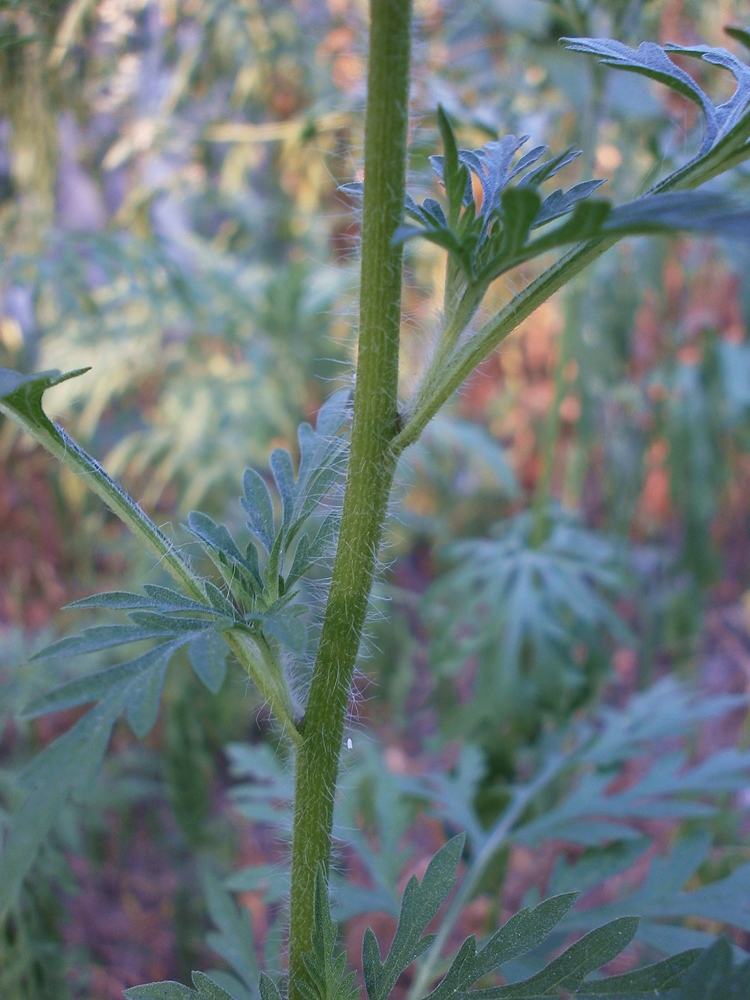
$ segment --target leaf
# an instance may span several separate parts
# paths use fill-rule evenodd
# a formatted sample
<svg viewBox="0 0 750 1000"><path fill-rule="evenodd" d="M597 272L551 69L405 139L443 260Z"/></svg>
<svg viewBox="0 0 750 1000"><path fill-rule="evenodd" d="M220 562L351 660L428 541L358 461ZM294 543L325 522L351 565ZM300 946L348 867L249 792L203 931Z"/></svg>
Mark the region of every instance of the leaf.
<svg viewBox="0 0 750 1000"><path fill-rule="evenodd" d="M282 901L289 893L289 878L282 868L272 865L252 865L236 871L227 878L224 883L228 889L234 892L262 891L265 902L270 903Z"/></svg>
<svg viewBox="0 0 750 1000"><path fill-rule="evenodd" d="M128 686L127 695L126 718L134 733L139 739L143 739L152 728L157 718L166 670L174 648L170 646L160 658L156 658L149 668L140 672Z"/></svg>
<svg viewBox="0 0 750 1000"><path fill-rule="evenodd" d="M608 645L612 640L628 642L630 634L613 606L627 582L616 542L590 532L561 510L551 511L552 527L547 539L540 545L531 545L532 517L526 513L492 528L492 537L456 543L443 550L454 566L429 587L422 601L423 617L429 628L430 664L449 690L453 679L471 657L477 663L471 699L462 709L451 702L442 719L448 736L457 731L495 753L499 742L498 732L504 723L519 732L547 712L560 715L568 711L597 670L604 670ZM576 651L583 646L588 658L576 661Z"/></svg>
<svg viewBox="0 0 750 1000"><path fill-rule="evenodd" d="M125 690L123 686L110 692L109 697L87 713L70 729L38 755L21 773L19 784L31 791L21 806L12 816L0 859L0 913L6 913L14 904L24 878L34 862L39 848L58 819L61 811L70 796L89 793L107 747L114 722L124 706Z"/></svg>
<svg viewBox="0 0 750 1000"><path fill-rule="evenodd" d="M66 656L81 655L128 643L163 637L164 633L163 627L157 628L140 625L101 625L86 629L78 635L64 638L51 644L33 656L32 660L46 659L55 656Z"/></svg>
<svg viewBox="0 0 750 1000"><path fill-rule="evenodd" d="M441 160L441 178L445 188L448 201L448 223L452 227L457 224L462 206L467 196L467 186L470 191L470 181L468 169L459 162L456 142L454 134L447 116L443 108L439 105L437 111L437 119L443 143L444 154Z"/></svg>
<svg viewBox="0 0 750 1000"><path fill-rule="evenodd" d="M516 1000L546 996L556 996L560 987L571 990L577 990L587 974L598 969L619 955L633 938L638 927L638 917L622 917L592 931L567 949L540 972L526 980L508 985L476 990L471 993L474 1000Z"/></svg>
<svg viewBox="0 0 750 1000"><path fill-rule="evenodd" d="M750 31L734 26L726 26L724 29L727 35L737 41L750 51Z"/></svg>
<svg viewBox="0 0 750 1000"><path fill-rule="evenodd" d="M277 447L271 452L270 463L276 485L282 501L282 521L285 528L290 527L293 520L296 496L296 485L291 457L288 451Z"/></svg>
<svg viewBox="0 0 750 1000"><path fill-rule="evenodd" d="M209 516L201 512L193 511L188 516L188 528L192 534L200 539L206 547L216 553L224 556L228 565L235 563L241 566L245 564L244 558L227 528L214 522Z"/></svg>
<svg viewBox="0 0 750 1000"><path fill-rule="evenodd" d="M286 612L278 612L262 616L263 629L275 638L296 655L303 655L307 648L307 632L304 621L295 613L295 609L293 608Z"/></svg>
<svg viewBox="0 0 750 1000"><path fill-rule="evenodd" d="M470 986L503 964L532 950L544 941L575 902L578 893L568 893L542 902L532 910L524 909L514 915L493 936L477 954L474 936L465 941L442 981L428 996L430 1000L448 1000L465 996Z"/></svg>
<svg viewBox="0 0 750 1000"><path fill-rule="evenodd" d="M154 630L155 635L177 636L196 633L212 627L213 623L210 619L202 618L172 617L167 614L163 614L147 611L134 611L129 616L136 626ZM207 606L201 610L208 612L213 610Z"/></svg>
<svg viewBox="0 0 750 1000"><path fill-rule="evenodd" d="M37 697L24 707L20 717L31 719L53 712L61 711L103 699L113 690L128 687L135 678L149 671L166 657L170 657L176 647L172 642L162 644L131 660L92 674L65 683Z"/></svg>
<svg viewBox="0 0 750 1000"><path fill-rule="evenodd" d="M234 606L214 584L207 580L205 585L206 593L209 600L214 611L226 619L230 622L234 622L239 620L237 609Z"/></svg>
<svg viewBox="0 0 750 1000"><path fill-rule="evenodd" d="M562 39L570 50L598 55L602 64L641 74L656 80L690 100L702 109L706 122L706 130L698 155L704 156L721 142L735 135L740 139L746 138L748 105L750 105L750 68L725 49L706 46L684 46L669 44L663 47L650 42L643 42L634 50L619 42L607 39L577 38ZM676 65L668 56L668 51L696 57L729 70L735 78L737 86L729 100L717 107L688 73ZM743 40L743 32L728 28L730 36Z"/></svg>
<svg viewBox="0 0 750 1000"><path fill-rule="evenodd" d="M261 973L260 978L259 985L261 1000L282 1000L281 994L273 981L265 973Z"/></svg>
<svg viewBox="0 0 750 1000"><path fill-rule="evenodd" d="M123 991L123 995L130 1000L196 1000L196 992L185 985L172 981L164 981L166 982L154 983L128 988Z"/></svg>
<svg viewBox="0 0 750 1000"><path fill-rule="evenodd" d="M641 74L664 84L702 109L706 118L707 130L704 146L710 147L717 133L716 108L690 75L671 61L662 47L652 42L642 42L636 51L616 40L588 38L561 38L568 50L600 56L601 64Z"/></svg>
<svg viewBox="0 0 750 1000"><path fill-rule="evenodd" d="M587 198L606 181L598 179L577 183L566 191L558 188L545 198L537 215L534 220L532 228L536 228L565 214L573 209L578 201Z"/></svg>
<svg viewBox="0 0 750 1000"><path fill-rule="evenodd" d="M214 694L219 691L225 679L227 667L227 654L228 650L225 642L220 635L213 631L201 633L188 644L188 655L192 666L196 674L209 690Z"/></svg>
<svg viewBox="0 0 750 1000"><path fill-rule="evenodd" d="M708 232L734 239L750 239L750 206L719 193L685 191L646 195L634 201L613 208L605 220L602 228L605 233L640 234L678 229L687 231Z"/></svg>
<svg viewBox="0 0 750 1000"><path fill-rule="evenodd" d="M204 876L204 888L210 917L217 930L209 933L206 938L207 945L225 960L246 987L254 991L260 973L255 957L255 946L251 916L247 909L238 907L219 879L209 873Z"/></svg>
<svg viewBox="0 0 750 1000"><path fill-rule="evenodd" d="M742 1000L750 994L750 958L738 967L732 967L732 951L728 942L723 937L702 953L689 972L675 1000Z"/></svg>
<svg viewBox="0 0 750 1000"><path fill-rule="evenodd" d="M541 199L539 195L532 187L515 187L506 189L502 194L501 199L503 226L503 240L501 256L510 258L519 254L527 240L529 233L541 207Z"/></svg>
<svg viewBox="0 0 750 1000"><path fill-rule="evenodd" d="M47 417L42 407L42 397L46 390L88 372L90 368L77 369L64 374L55 369L31 375L25 375L10 369L0 368L0 409L13 416L28 430L38 430L50 435L59 436L58 430Z"/></svg>
<svg viewBox="0 0 750 1000"><path fill-rule="evenodd" d="M173 589L153 584L145 584L143 588L147 595L152 598L158 611L166 612L193 611L211 613L211 607L208 603L196 601L181 594Z"/></svg>
<svg viewBox="0 0 750 1000"><path fill-rule="evenodd" d="M273 506L270 494L263 478L254 469L248 468L243 475L243 484L244 498L240 501L243 508L248 515L248 526L251 531L262 543L267 552L270 552L276 534L274 522Z"/></svg>
<svg viewBox="0 0 750 1000"><path fill-rule="evenodd" d="M402 901L399 921L394 938L385 961L381 961L377 940L369 927L365 933L363 944L363 968L365 983L369 1000L387 1000L400 974L429 947L434 935L423 936L426 929L451 891L455 883L455 875L465 839L462 834L449 841L431 860L420 884L414 875L407 884Z"/></svg>
<svg viewBox="0 0 750 1000"><path fill-rule="evenodd" d="M303 961L311 982L301 981L296 985L306 1000L357 1000L360 991L354 984L356 972L346 970L346 954L342 951L338 956L334 955L337 939L338 928L331 918L326 881L323 868L320 864L316 872L314 894L313 928L311 942L311 951L303 954Z"/></svg>
<svg viewBox="0 0 750 1000"><path fill-rule="evenodd" d="M137 594L126 592L113 591L94 595L74 602L63 607L63 610L97 608L105 608L111 610L152 609L158 606L152 598Z"/></svg>
<svg viewBox="0 0 750 1000"><path fill-rule="evenodd" d="M9 369L0 368L0 411L9 416L88 485L91 490L138 536L148 549L189 592L199 595L202 585L170 541L137 504L104 470L99 463L78 446L63 429L53 424L44 413L41 403L44 391L84 373L87 369L81 369L64 374L54 371L26 376Z"/></svg>
<svg viewBox="0 0 750 1000"><path fill-rule="evenodd" d="M455 824L456 828L465 830L473 854L478 853L486 839L486 835L474 809L475 800L481 781L487 770L485 755L476 745L469 744L462 746L455 774L433 772L417 778L403 777L400 783L404 793L428 798L433 805L434 813L447 823Z"/></svg>
<svg viewBox="0 0 750 1000"><path fill-rule="evenodd" d="M692 949L636 971L581 984L575 996L615 997L619 996L628 997L634 994L650 992L658 996L659 992L679 986L684 980L687 972L694 968L702 953L700 949Z"/></svg>
<svg viewBox="0 0 750 1000"><path fill-rule="evenodd" d="M203 1000L236 1000L230 994L211 980L208 976L201 972L194 971L191 977L196 988L199 996Z"/></svg>

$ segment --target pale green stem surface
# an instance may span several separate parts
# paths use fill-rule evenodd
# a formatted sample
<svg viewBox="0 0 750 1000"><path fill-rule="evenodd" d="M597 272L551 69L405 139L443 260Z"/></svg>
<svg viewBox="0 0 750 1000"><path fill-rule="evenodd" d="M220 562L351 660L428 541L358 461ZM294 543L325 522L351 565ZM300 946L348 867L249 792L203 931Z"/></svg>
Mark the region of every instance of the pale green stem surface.
<svg viewBox="0 0 750 1000"><path fill-rule="evenodd" d="M339 539L327 605L302 729L303 743L297 752L290 922L289 993L291 1000L300 1000L299 983L307 977L302 955L310 949L313 924L314 881L318 865L329 866L335 789L353 671L358 653L395 469L391 444L399 428L397 389L401 299L402 247L391 240L403 217L411 37L411 0L371 0L368 89L365 136L365 179L363 213L359 343L350 458Z"/></svg>

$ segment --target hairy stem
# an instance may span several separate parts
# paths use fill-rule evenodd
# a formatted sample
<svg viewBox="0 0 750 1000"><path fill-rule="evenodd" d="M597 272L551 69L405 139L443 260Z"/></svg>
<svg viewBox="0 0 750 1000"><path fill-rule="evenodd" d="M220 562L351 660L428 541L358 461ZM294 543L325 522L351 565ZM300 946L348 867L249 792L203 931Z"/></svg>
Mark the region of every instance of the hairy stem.
<svg viewBox="0 0 750 1000"><path fill-rule="evenodd" d="M403 218L411 35L411 0L371 0L370 50L365 140L365 180L362 237L362 268L359 341L351 451L338 548L303 727L303 742L297 753L290 923L289 990L291 1000L300 1000L299 983L307 976L302 956L310 947L313 918L314 877L318 864L329 866L334 796L351 682L360 643L395 467L391 444L398 431L397 390L401 292L402 245L393 245L392 236Z"/></svg>

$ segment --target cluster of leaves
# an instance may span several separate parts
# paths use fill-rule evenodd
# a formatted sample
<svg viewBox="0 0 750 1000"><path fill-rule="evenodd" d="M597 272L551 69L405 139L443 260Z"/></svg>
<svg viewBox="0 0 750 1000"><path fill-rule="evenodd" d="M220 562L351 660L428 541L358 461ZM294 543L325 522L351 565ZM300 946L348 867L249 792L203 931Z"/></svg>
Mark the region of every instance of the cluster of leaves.
<svg viewBox="0 0 750 1000"><path fill-rule="evenodd" d="M742 696L699 698L670 679L632 698L625 709L603 708L591 723L575 725L557 736L543 753L537 774L526 783L503 786L504 808L489 827L478 809L478 794L487 770L486 758L475 744L464 746L453 774L430 772L418 777L396 776L384 768L378 746L358 738L353 760L344 770L333 828L344 866L351 851L367 873L369 885L354 884L334 872L331 878L335 915L340 921L377 910L399 916L399 878L412 853L408 843L417 805L422 804L451 831L464 830L467 871L439 932L443 944L461 911L479 889L490 891L486 880L495 860L515 844L535 848L553 837L583 850L575 864L559 859L548 886L554 893L583 892L584 907L568 908L545 946L509 970L534 974L571 933L589 932L608 920L637 913L642 916L636 937L640 945L653 953L672 956L682 950L710 946L713 936L684 923L690 917L730 924L750 931L749 892L750 864L740 865L719 881L684 891L711 852L710 837L689 830L675 841L667 855L654 859L642 884L622 890L612 901L588 905L585 894L646 857L653 842L643 827L643 821L669 819L675 823L709 823L719 815L723 796L742 790L750 770L750 753L726 749L693 765L683 739L700 723L746 705ZM253 823L270 825L283 837L290 835L293 780L290 769L266 748L238 744L228 748L234 777L242 779L231 792L239 813ZM282 868L243 868L225 882L232 891L263 890L269 904L284 898L285 876ZM428 978L444 968L437 949L429 955ZM623 783L623 776L636 772L640 777Z"/></svg>
<svg viewBox="0 0 750 1000"><path fill-rule="evenodd" d="M638 918L627 916L618 917L582 936L536 974L472 991L471 987L541 946L573 906L578 893L563 893L517 913L479 948L473 935L464 941L439 983L426 995L433 1000L474 997L479 1000L564 996L580 996L592 998L618 997L639 1000L658 995L674 1000L712 1000L721 996L739 996L750 980L750 960L735 969L730 949L723 941L704 953L695 948L636 971L605 979L587 977L618 956L630 944L638 928ZM361 950L367 1000L388 1000L402 973L432 946L436 936L425 933L453 889L464 843L462 834L449 841L431 860L420 883L413 875L405 888L394 937L384 959L372 929L366 930ZM346 970L345 953L336 954L337 927L332 918L324 874L319 868L315 884L315 918L311 952L304 957L311 981L302 985L306 1000L355 1000L360 991L354 987L355 972ZM206 975L193 972L195 991L175 982L156 983L125 990L128 1000L187 1000L195 995L212 1000L238 1000L242 994L230 993ZM258 990L261 1000L281 1000L282 995L271 978L261 972ZM730 991L720 995L719 988Z"/></svg>
<svg viewBox="0 0 750 1000"><path fill-rule="evenodd" d="M573 514L556 507L551 514L549 532L540 544L534 544L535 516L529 511L492 527L489 538L453 542L445 547L445 558L454 566L435 581L423 597L422 613L429 628L429 664L448 693L437 693L438 706L451 704L443 719L448 737L465 734L496 755L503 741L509 747L535 737L544 714L565 718L584 700L606 668L609 640L632 643L633 637L612 604L626 587L621 546L585 528ZM471 698L457 707L452 682L464 672L469 661L476 665Z"/></svg>
<svg viewBox="0 0 750 1000"><path fill-rule="evenodd" d="M405 211L417 225L403 225L395 237L404 240L420 237L443 247L460 266L469 285L485 290L494 279L525 262L557 248L587 240L664 231L679 228L746 239L749 231L747 209L719 194L679 191L679 177L699 164L707 179L750 156L747 140L750 135L750 68L726 50L704 46L687 47L643 42L636 51L613 39L565 39L569 49L599 55L603 64L651 77L698 104L705 116L705 130L698 154L689 164L638 199L613 208L608 200L593 196L603 181L595 179L581 182L566 190L558 188L543 198L538 189L581 154L570 149L543 160L549 148L541 144L515 158L529 137L505 136L476 150L459 149L451 125L441 107L438 117L445 155L430 157L433 169L445 191L446 207L430 197L420 205L409 196ZM688 74L669 59L668 52L692 56L727 69L734 76L738 86L729 101L717 106ZM750 45L750 34L738 29L728 29L733 38ZM475 177L482 194L478 205L471 180ZM534 237L536 230L563 219L562 223Z"/></svg>
<svg viewBox="0 0 750 1000"><path fill-rule="evenodd" d="M80 610L96 608L128 612L129 624L97 625L53 643L36 655L35 659L84 656L131 644L157 641L146 652L90 675L71 680L32 700L21 713L27 719L95 703L65 734L48 747L19 775L19 786L29 794L13 818L0 863L0 897L4 908L12 903L40 845L69 797L84 798L94 781L116 720L123 712L133 732L142 739L156 722L167 667L179 650L185 648L194 672L211 692L217 692L224 681L228 649L223 636L242 634L253 642L268 671L275 671L280 690L288 691L281 658L284 648L300 659L306 655L308 639L302 615L306 607L297 601L299 580L327 556L336 537L339 514L336 505L311 533L309 526L343 473L348 449L342 431L347 423L347 395L335 393L319 412L316 431L305 422L298 431L300 458L296 476L290 453L277 448L270 459L280 503L280 516L276 518L272 496L263 478L251 468L244 473L242 505L252 537L243 554L228 530L200 512L190 514L185 529L199 544L220 574L222 586L203 578L201 601L159 584L144 584L143 593L113 592L96 595L69 606ZM66 435L47 420L40 403L44 391L62 378L56 372L28 378L2 368L0 372L0 405L31 429L51 436L56 442L75 448ZM104 472L90 459L90 468L104 478ZM134 505L120 490L119 499Z"/></svg>

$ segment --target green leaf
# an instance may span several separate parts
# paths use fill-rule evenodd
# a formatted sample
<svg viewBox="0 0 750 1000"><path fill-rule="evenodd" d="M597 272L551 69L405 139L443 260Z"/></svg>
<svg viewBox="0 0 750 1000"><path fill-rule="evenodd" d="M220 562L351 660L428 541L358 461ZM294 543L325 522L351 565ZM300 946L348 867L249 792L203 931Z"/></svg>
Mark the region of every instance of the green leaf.
<svg viewBox="0 0 750 1000"><path fill-rule="evenodd" d="M297 655L303 655L307 648L307 632L304 621L291 608L288 612L278 612L262 616L263 630L277 639L292 652Z"/></svg>
<svg viewBox="0 0 750 1000"><path fill-rule="evenodd" d="M632 972L582 984L577 992L576 996L615 997L627 997L635 994L653 992L658 996L658 991L662 991L680 986L686 975L694 966L702 954L701 949L693 949L671 957L663 961Z"/></svg>
<svg viewBox="0 0 750 1000"><path fill-rule="evenodd" d="M215 694L220 690L226 675L228 650L225 642L220 635L213 631L202 632L188 644L188 655L192 666L196 674L209 690Z"/></svg>
<svg viewBox="0 0 750 1000"><path fill-rule="evenodd" d="M53 371L27 376L9 369L0 368L0 410L10 417L88 485L104 502L140 539L174 577L195 597L202 597L202 585L170 541L137 504L103 469L100 464L76 444L63 429L53 424L46 416L41 405L42 396L46 390L81 374L89 369L82 369L63 374Z"/></svg>
<svg viewBox="0 0 750 1000"><path fill-rule="evenodd" d="M282 501L282 521L284 528L290 528L293 519L296 495L296 486L291 456L285 449L277 448L272 451L270 458L270 463L276 485Z"/></svg>
<svg viewBox="0 0 750 1000"><path fill-rule="evenodd" d="M140 672L128 686L127 695L126 718L134 733L139 739L143 739L152 728L157 718L166 671L173 649L170 645L164 654L156 659L149 668Z"/></svg>
<svg viewBox="0 0 750 1000"><path fill-rule="evenodd" d="M197 510L188 514L188 527L192 533L203 541L210 547L225 554L228 560L242 564L244 559L229 531L222 525L217 524L207 515Z"/></svg>
<svg viewBox="0 0 750 1000"><path fill-rule="evenodd" d="M274 522L273 504L267 485L261 476L254 469L248 468L243 475L243 484L244 498L240 501L249 518L248 526L251 531L263 544L267 552L270 552L276 534Z"/></svg>
<svg viewBox="0 0 750 1000"><path fill-rule="evenodd" d="M130 1000L196 1000L196 992L184 985L173 981L164 981L166 982L155 983L133 987L124 990L123 995Z"/></svg>
<svg viewBox="0 0 750 1000"><path fill-rule="evenodd" d="M90 368L77 369L64 374L55 369L31 375L25 375L10 369L0 368L0 409L14 417L29 431L35 430L57 436L58 430L47 417L42 408L42 397L46 390L88 372Z"/></svg>
<svg viewBox="0 0 750 1000"><path fill-rule="evenodd" d="M288 876L281 867L273 865L251 865L233 872L225 881L225 887L234 892L262 892L264 900L268 903L279 902L287 896L289 891L289 880Z"/></svg>
<svg viewBox="0 0 750 1000"><path fill-rule="evenodd" d="M53 712L61 711L92 702L101 700L115 689L125 689L140 675L148 672L163 660L171 655L176 647L172 642L162 644L131 660L96 673L67 682L37 697L24 707L20 717L31 719Z"/></svg>
<svg viewBox="0 0 750 1000"><path fill-rule="evenodd" d="M213 624L210 619L200 618L172 617L168 615L147 611L134 611L129 616L136 626L154 630L155 635L182 636L211 628ZM204 610L209 613L213 610L207 605Z"/></svg>
<svg viewBox="0 0 750 1000"><path fill-rule="evenodd" d="M233 996L214 982L206 975L200 972L192 972L192 978L195 990L191 989L185 985L170 981L148 984L129 988L123 991L123 995L130 1000L236 1000Z"/></svg>
<svg viewBox="0 0 750 1000"><path fill-rule="evenodd" d="M21 773L19 785L32 790L21 806L12 816L0 859L0 913L4 914L14 904L22 882L35 860L38 849L58 819L63 807L71 795L84 795L90 791L108 744L113 724L123 707L126 689L122 686L110 692L109 697L87 713L69 730L43 751Z"/></svg>
<svg viewBox="0 0 750 1000"><path fill-rule="evenodd" d="M45 659L56 656L66 656L81 655L128 643L163 637L164 633L163 627L148 627L140 625L105 625L88 628L78 635L64 638L53 643L34 655L31 660Z"/></svg>
<svg viewBox="0 0 750 1000"><path fill-rule="evenodd" d="M526 980L506 986L492 987L471 992L473 1000L516 1000L546 996L559 996L559 987L576 991L586 976L617 957L631 941L638 928L638 917L622 917L594 930L575 943L537 974Z"/></svg>
<svg viewBox="0 0 750 1000"><path fill-rule="evenodd" d="M191 977L200 997L206 1000L236 1000L230 994L211 980L208 976L201 972L194 971Z"/></svg>
<svg viewBox="0 0 750 1000"><path fill-rule="evenodd" d="M204 888L210 917L217 930L208 934L206 940L208 946L225 960L246 987L254 991L257 980L260 973L255 958L255 945L251 919L249 911L238 907L219 879L209 873L204 876Z"/></svg>
<svg viewBox="0 0 750 1000"><path fill-rule="evenodd" d="M737 41L750 51L750 30L741 28L734 26L726 26L724 29L727 35Z"/></svg>
<svg viewBox="0 0 750 1000"><path fill-rule="evenodd" d="M282 1000L281 994L272 979L264 973L260 974L259 987L261 1000Z"/></svg>
<svg viewBox="0 0 750 1000"><path fill-rule="evenodd" d="M398 926L386 959L382 962L376 938L369 927L366 932L363 943L363 972L369 1000L387 1000L400 974L429 947L434 935L423 936L428 925L435 916L455 884L455 875L465 839L462 834L449 841L432 859L420 884L414 875L407 884L402 901Z"/></svg>
<svg viewBox="0 0 750 1000"><path fill-rule="evenodd" d="M538 193L531 187L523 186L506 188L501 195L501 206L503 225L503 237L501 257L505 259L513 257L520 253L528 238L529 233L541 207L541 199Z"/></svg>
<svg viewBox="0 0 750 1000"><path fill-rule="evenodd" d="M310 983L302 981L297 985L305 1000L356 1000L360 990L354 986L355 972L346 970L346 954L342 951L338 956L334 955L337 939L338 928L331 918L326 880L323 868L319 864L316 874L314 892L314 908L311 950L303 955L303 961L310 978Z"/></svg>
<svg viewBox="0 0 750 1000"><path fill-rule="evenodd" d="M157 610L167 612L192 611L210 613L212 609L208 603L195 601L170 588L152 584L145 584L143 588L147 595L155 602Z"/></svg>
<svg viewBox="0 0 750 1000"><path fill-rule="evenodd" d="M158 606L154 599L142 595L125 592L114 591L94 595L74 602L65 606L62 610L97 608L105 608L111 610L152 609Z"/></svg>
<svg viewBox="0 0 750 1000"><path fill-rule="evenodd" d="M676 995L675 1000L743 1000L750 995L750 959L735 968L732 964L732 950L728 942L723 937L702 953L689 972L680 990Z"/></svg>
<svg viewBox="0 0 750 1000"><path fill-rule="evenodd" d="M724 194L698 191L686 191L650 194L612 209L601 226L603 233L632 234L645 234L664 231L680 230L712 233L729 238L750 240L750 206Z"/></svg>
<svg viewBox="0 0 750 1000"><path fill-rule="evenodd" d="M215 612L225 618L229 621L233 622L238 620L238 614L235 607L213 583L207 581L205 585L207 596Z"/></svg>
<svg viewBox="0 0 750 1000"><path fill-rule="evenodd" d="M532 910L523 909L508 920L504 926L494 934L477 954L474 936L465 941L442 981L428 996L430 1000L451 1000L465 995L471 985L503 964L527 953L543 942L575 902L578 893L567 893L542 902Z"/></svg>
<svg viewBox="0 0 750 1000"><path fill-rule="evenodd" d="M453 130L443 108L439 105L437 111L437 118L443 144L444 153L442 161L442 177L448 201L448 220L451 227L456 226L469 184L469 171L464 165L459 163L457 146Z"/></svg>

